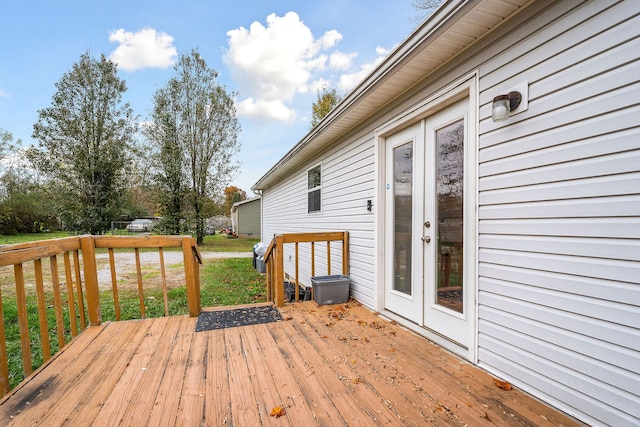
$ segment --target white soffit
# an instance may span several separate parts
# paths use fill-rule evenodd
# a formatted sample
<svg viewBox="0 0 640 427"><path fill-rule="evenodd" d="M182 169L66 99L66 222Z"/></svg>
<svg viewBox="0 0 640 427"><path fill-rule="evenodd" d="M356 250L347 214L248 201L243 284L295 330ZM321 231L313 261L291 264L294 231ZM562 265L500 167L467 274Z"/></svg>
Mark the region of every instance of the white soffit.
<svg viewBox="0 0 640 427"><path fill-rule="evenodd" d="M257 190L266 188L286 175L305 160L348 132L384 106L411 88L436 69L456 56L525 6L530 0L480 0L476 1L452 0L446 2L406 39L375 69L317 126L313 129L255 184L252 189Z"/></svg>

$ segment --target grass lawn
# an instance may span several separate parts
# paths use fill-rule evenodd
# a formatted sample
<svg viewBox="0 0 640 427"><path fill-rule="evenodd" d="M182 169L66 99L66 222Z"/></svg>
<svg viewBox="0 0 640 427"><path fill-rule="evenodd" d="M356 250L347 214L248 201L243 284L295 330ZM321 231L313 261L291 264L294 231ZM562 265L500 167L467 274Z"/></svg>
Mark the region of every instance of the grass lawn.
<svg viewBox="0 0 640 427"><path fill-rule="evenodd" d="M228 238L222 234L210 235L205 236L203 245L199 245L200 251L233 252L250 252L255 244L260 240L256 238ZM12 235L0 235L0 245L9 244L20 243L32 241L60 238L74 236L72 234L62 231L57 232L39 233L27 233ZM139 234L131 234L131 236L135 236Z"/></svg>
<svg viewBox="0 0 640 427"><path fill-rule="evenodd" d="M203 307L234 305L266 301L265 277L253 269L251 258L206 259L200 268L201 290L201 302ZM13 278L13 268L5 267L0 270L0 282L10 376L10 387L15 387L23 378L19 326L17 320L17 308ZM39 329L37 298L33 288L27 290L27 311L29 315L29 323L33 368L37 369L42 363L41 339ZM204 244L199 246L201 252L250 252L259 239L227 239L225 235L205 236ZM123 285L123 290L119 292L121 320L141 318L138 296L136 290L125 290ZM144 297L146 317L158 317L164 315L163 291L159 288L145 289ZM185 286L180 286L168 290L169 315L180 315L188 313L186 292ZM55 233L23 234L12 236L0 236L0 244L16 243L71 236L63 232ZM101 292L100 302L103 321L115 320L112 291ZM48 306L47 313L52 355L58 350L54 307ZM65 335L67 341L71 339L66 302L63 301L65 322ZM53 296L47 295L48 302ZM66 298L65 291L62 299Z"/></svg>
<svg viewBox="0 0 640 427"><path fill-rule="evenodd" d="M68 233L63 231L56 231L58 232L28 233L24 233L12 235L0 235L0 245L20 243L58 238L67 237L72 236Z"/></svg>

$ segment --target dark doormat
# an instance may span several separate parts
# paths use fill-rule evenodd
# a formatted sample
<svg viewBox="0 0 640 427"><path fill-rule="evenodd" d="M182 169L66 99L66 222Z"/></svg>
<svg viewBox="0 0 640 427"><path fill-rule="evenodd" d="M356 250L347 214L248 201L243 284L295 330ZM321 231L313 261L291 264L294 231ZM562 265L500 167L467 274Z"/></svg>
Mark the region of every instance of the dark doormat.
<svg viewBox="0 0 640 427"><path fill-rule="evenodd" d="M224 310L203 312L199 315L196 326L196 332L258 324L282 321L283 319L278 310L273 306L270 305L266 306L261 306Z"/></svg>

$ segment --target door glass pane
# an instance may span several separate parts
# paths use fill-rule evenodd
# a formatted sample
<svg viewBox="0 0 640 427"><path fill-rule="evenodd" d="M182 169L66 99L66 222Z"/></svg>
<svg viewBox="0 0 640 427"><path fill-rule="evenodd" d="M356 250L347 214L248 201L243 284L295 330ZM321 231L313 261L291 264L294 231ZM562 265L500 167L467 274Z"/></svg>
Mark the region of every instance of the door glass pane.
<svg viewBox="0 0 640 427"><path fill-rule="evenodd" d="M438 242L437 255L438 259L437 280L437 303L458 312L463 313L463 211L464 167L464 119L436 131L437 163L437 179L436 184L438 223Z"/></svg>
<svg viewBox="0 0 640 427"><path fill-rule="evenodd" d="M393 188L394 212L394 276L393 289L408 295L412 294L411 266L412 254L411 248L412 214L413 174L413 144L410 142L394 148Z"/></svg>

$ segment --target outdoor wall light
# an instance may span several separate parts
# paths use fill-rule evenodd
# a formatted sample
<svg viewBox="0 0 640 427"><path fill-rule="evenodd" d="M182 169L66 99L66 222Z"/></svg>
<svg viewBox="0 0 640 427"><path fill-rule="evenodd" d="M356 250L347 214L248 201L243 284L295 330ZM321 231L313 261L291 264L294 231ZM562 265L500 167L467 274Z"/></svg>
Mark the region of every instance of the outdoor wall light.
<svg viewBox="0 0 640 427"><path fill-rule="evenodd" d="M492 120L495 122L503 121L509 118L510 112L517 108L520 104L522 99L521 93L517 91L512 91L507 94L497 96L493 98L492 113Z"/></svg>

